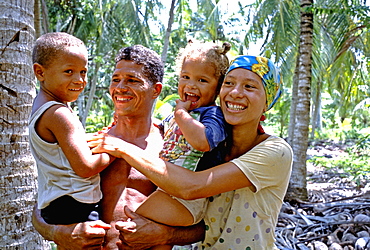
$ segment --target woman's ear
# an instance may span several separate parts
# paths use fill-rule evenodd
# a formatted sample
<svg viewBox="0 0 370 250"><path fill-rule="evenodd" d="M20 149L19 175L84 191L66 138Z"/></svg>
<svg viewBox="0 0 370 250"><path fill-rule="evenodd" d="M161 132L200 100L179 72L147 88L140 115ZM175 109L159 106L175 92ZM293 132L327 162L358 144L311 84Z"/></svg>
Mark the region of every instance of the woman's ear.
<svg viewBox="0 0 370 250"><path fill-rule="evenodd" d="M38 63L34 63L33 66L33 70L36 77L40 82L44 81L44 72L45 70L43 66Z"/></svg>

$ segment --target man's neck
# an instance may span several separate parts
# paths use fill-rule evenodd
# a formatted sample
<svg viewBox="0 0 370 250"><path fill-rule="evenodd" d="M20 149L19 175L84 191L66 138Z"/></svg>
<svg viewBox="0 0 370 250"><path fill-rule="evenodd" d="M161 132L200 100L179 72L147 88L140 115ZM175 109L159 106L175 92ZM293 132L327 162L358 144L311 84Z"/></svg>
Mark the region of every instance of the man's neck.
<svg viewBox="0 0 370 250"><path fill-rule="evenodd" d="M135 117L119 116L115 125L111 128L109 133L131 143L135 144L139 146L144 142L150 133L152 128L152 122L151 117Z"/></svg>

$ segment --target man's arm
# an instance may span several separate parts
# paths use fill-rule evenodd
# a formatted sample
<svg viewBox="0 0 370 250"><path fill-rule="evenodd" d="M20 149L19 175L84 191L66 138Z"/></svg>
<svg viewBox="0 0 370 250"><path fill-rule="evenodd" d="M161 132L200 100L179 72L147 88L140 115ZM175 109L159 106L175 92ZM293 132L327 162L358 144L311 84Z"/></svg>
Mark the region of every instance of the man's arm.
<svg viewBox="0 0 370 250"><path fill-rule="evenodd" d="M67 250L69 249L73 250L82 249L96 249L100 250L101 246L104 241L104 237L106 233L106 230L110 228L110 225L103 222L99 220L73 224L67 225L55 225L47 224L41 216L41 211L35 207L33 211L32 220L33 225L40 234L47 240L54 241L57 245L62 247Z"/></svg>
<svg viewBox="0 0 370 250"><path fill-rule="evenodd" d="M185 245L194 243L204 239L205 232L204 223L202 222L189 227L172 227L157 223L154 222L131 211L129 208L125 207L125 212L129 220L125 222L116 222L116 227L120 232L120 238L122 241L122 245L119 249L147 249L154 246L161 245Z"/></svg>

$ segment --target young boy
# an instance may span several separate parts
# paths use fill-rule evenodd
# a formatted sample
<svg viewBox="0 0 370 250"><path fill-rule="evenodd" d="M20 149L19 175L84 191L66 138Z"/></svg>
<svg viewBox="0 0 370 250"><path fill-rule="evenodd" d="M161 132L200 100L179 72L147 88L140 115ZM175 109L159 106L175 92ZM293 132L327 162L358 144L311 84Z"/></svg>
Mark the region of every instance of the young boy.
<svg viewBox="0 0 370 250"><path fill-rule="evenodd" d="M37 39L33 51L33 67L34 73L40 84L39 92L34 100L29 125L29 134L31 151L36 161L38 172L38 206L45 221L50 224L69 224L98 219L99 203L102 197L100 189L100 178L98 173L110 164L113 158L107 154L93 154L87 144L84 128L69 106L69 102L75 101L86 85L88 57L87 49L81 40L66 33L56 32L46 34Z"/></svg>

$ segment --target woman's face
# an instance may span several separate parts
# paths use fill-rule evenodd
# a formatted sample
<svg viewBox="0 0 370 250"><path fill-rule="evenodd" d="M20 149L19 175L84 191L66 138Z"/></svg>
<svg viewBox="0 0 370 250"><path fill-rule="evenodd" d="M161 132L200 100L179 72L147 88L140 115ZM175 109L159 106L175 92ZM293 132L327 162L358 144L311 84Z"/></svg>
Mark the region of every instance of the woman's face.
<svg viewBox="0 0 370 250"><path fill-rule="evenodd" d="M266 97L263 85L262 80L257 74L249 70L241 68L236 68L228 73L225 78L220 91L220 95L221 107L226 120L230 125L240 125L252 123L258 124L261 116L266 110Z"/></svg>

